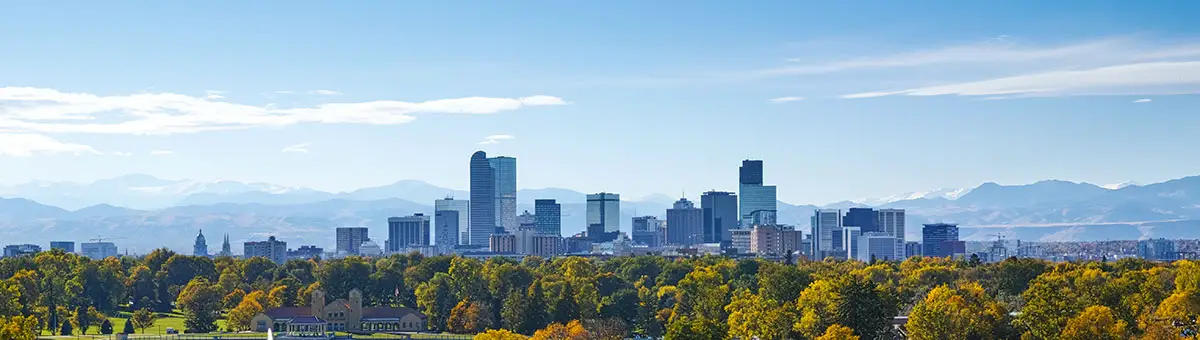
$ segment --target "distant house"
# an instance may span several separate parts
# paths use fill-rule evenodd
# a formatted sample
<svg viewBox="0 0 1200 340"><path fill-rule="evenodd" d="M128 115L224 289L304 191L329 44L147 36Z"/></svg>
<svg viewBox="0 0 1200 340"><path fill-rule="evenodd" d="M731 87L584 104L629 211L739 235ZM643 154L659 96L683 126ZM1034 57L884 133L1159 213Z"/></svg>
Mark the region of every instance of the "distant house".
<svg viewBox="0 0 1200 340"><path fill-rule="evenodd" d="M320 321L328 331L353 332L410 332L426 330L426 316L413 309L401 307L362 307L362 292L355 289L350 291L348 299L338 299L328 303L325 302L325 293L320 290L313 290L309 307L281 307L271 309L257 315L252 319L251 324L255 331L264 332L269 328L276 332L287 332L294 323L312 324Z"/></svg>

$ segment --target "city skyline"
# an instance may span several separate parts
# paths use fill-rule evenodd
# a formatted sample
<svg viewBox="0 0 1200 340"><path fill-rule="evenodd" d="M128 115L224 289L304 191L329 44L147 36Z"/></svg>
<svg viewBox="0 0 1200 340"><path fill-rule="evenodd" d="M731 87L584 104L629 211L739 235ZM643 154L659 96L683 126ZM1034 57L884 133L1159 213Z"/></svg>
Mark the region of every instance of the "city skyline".
<svg viewBox="0 0 1200 340"><path fill-rule="evenodd" d="M523 159L522 187L618 192L628 197L711 190L737 191L725 163L748 158L772 161L769 183L778 186L778 199L799 203L823 203L989 183L1016 184L1056 178L1104 185L1130 181L1149 183L1191 175L1200 160L1184 156L1200 139L1188 129L1200 122L1188 109L1197 105L1200 29L1188 21L1199 5L1185 2L1154 9L1105 0L1081 10L1075 6L1022 1L997 5L872 3L876 10L864 14L857 5L778 2L702 4L679 16L675 5L619 2L602 4L477 4L482 10L464 14L447 4L370 3L358 8L301 2L281 8L259 4L80 4L79 13L64 13L42 3L15 4L0 14L0 33L9 48L0 60L0 166L7 170L4 185L34 180L89 181L134 173L209 181L223 178L339 192L412 178L459 190L468 186L459 155L477 149ZM604 25L617 16L627 24L614 30ZM446 30L425 29L446 22L456 23ZM164 51L162 43L188 42ZM633 168L641 176L616 176ZM317 19L329 30L306 25ZM811 166L814 159L837 166Z"/></svg>

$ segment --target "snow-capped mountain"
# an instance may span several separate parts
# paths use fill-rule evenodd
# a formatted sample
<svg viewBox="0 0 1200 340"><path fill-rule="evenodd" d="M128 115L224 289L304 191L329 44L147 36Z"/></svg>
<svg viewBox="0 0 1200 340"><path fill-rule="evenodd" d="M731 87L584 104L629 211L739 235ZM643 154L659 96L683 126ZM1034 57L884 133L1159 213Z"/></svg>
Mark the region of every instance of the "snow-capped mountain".
<svg viewBox="0 0 1200 340"><path fill-rule="evenodd" d="M137 209L157 209L175 205L187 197L199 194L227 195L251 192L260 192L279 194L310 191L309 189L285 187L266 183L247 183L222 180L207 182L188 180L169 180L142 174L132 174L86 183L34 181L7 187L0 187L0 196L19 197L71 210L102 204L106 204Z"/></svg>
<svg viewBox="0 0 1200 340"><path fill-rule="evenodd" d="M1116 190L1131 186L1141 186L1140 182L1132 181L1127 181L1119 183L1111 184L1104 185L1100 187L1111 190Z"/></svg>
<svg viewBox="0 0 1200 340"><path fill-rule="evenodd" d="M952 189L948 188L930 191L909 192L878 198L870 198L853 201L855 203L871 206L877 206L900 201L920 199L932 199L939 198L943 199L954 200L970 192L973 189L967 188Z"/></svg>

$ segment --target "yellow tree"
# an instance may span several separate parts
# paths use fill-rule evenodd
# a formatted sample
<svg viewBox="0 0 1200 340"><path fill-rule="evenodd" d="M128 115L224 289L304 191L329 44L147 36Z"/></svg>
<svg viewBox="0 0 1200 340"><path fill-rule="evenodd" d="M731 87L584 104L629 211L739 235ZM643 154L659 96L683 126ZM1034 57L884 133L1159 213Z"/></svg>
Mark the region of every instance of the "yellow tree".
<svg viewBox="0 0 1200 340"><path fill-rule="evenodd" d="M815 338L815 340L860 340L859 336L853 334L853 330L851 328L843 326L837 324L833 324L828 327L823 334Z"/></svg>
<svg viewBox="0 0 1200 340"><path fill-rule="evenodd" d="M227 328L232 331L243 331L252 329L251 321L253 317L264 311L263 306L249 296L246 296L238 306L228 313Z"/></svg>
<svg viewBox="0 0 1200 340"><path fill-rule="evenodd" d="M0 339L11 340L33 340L37 339L38 335L35 331L38 327L38 321L35 317L15 316L9 318L0 316Z"/></svg>
<svg viewBox="0 0 1200 340"><path fill-rule="evenodd" d="M797 321L794 307L789 303L781 304L777 301L754 294L745 289L740 289L734 295L730 304L725 308L729 314L727 322L729 330L729 336L734 338L747 339L757 338L762 339L777 339L794 338L791 334L792 325Z"/></svg>
<svg viewBox="0 0 1200 340"><path fill-rule="evenodd" d="M529 339L525 336L520 334L514 333L508 330L502 329L487 330L486 332L480 333L474 336L472 340L524 340Z"/></svg>
<svg viewBox="0 0 1200 340"><path fill-rule="evenodd" d="M926 297L913 308L906 326L912 339L922 340L927 339L992 339L997 337L998 330L1006 314L1003 307L986 294L978 282L967 283L956 289L943 285L933 289Z"/></svg>
<svg viewBox="0 0 1200 340"><path fill-rule="evenodd" d="M799 318L793 327L796 331L805 337L811 339L819 336L834 323L835 318L840 314L839 307L842 298L833 282L828 280L817 280L808 286L800 295L796 303L799 308Z"/></svg>
<svg viewBox="0 0 1200 340"><path fill-rule="evenodd" d="M1109 307L1101 306L1092 306L1088 307L1077 316L1069 320L1059 338L1065 340L1114 340L1125 339L1129 337L1126 328L1126 322L1117 318Z"/></svg>
<svg viewBox="0 0 1200 340"><path fill-rule="evenodd" d="M565 325L560 323L553 323L540 330L536 331L530 339L533 340L586 340L590 338L590 334L582 325L578 320L574 320Z"/></svg>

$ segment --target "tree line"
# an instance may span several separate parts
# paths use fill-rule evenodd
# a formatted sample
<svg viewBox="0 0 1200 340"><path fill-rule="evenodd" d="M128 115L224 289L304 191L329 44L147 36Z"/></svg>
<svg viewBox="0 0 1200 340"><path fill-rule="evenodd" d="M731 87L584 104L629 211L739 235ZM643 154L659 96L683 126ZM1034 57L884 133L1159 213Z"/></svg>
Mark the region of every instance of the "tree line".
<svg viewBox="0 0 1200 340"><path fill-rule="evenodd" d="M328 299L346 298L350 290L361 289L365 306L407 306L426 314L428 331L474 334L483 339L622 339L634 334L671 339L874 339L904 336L917 339L1176 339L1196 334L1200 303L1200 262L1184 260L1166 264L1128 258L1111 262L1054 263L1033 259L1011 258L994 264L976 260L913 257L904 261L774 261L710 256L672 259L650 256L597 259L573 257L480 260L453 256L393 255L389 257L293 260L280 265L263 258L195 257L160 249L140 258L124 257L95 260L55 250L0 261L0 339L32 339L44 330L53 334L78 334L94 324L112 333L105 315L130 314L121 332L145 331L158 313L182 312L187 332L213 332L222 318L228 331L251 330L250 318L273 307L308 306L312 290L323 289Z"/></svg>

